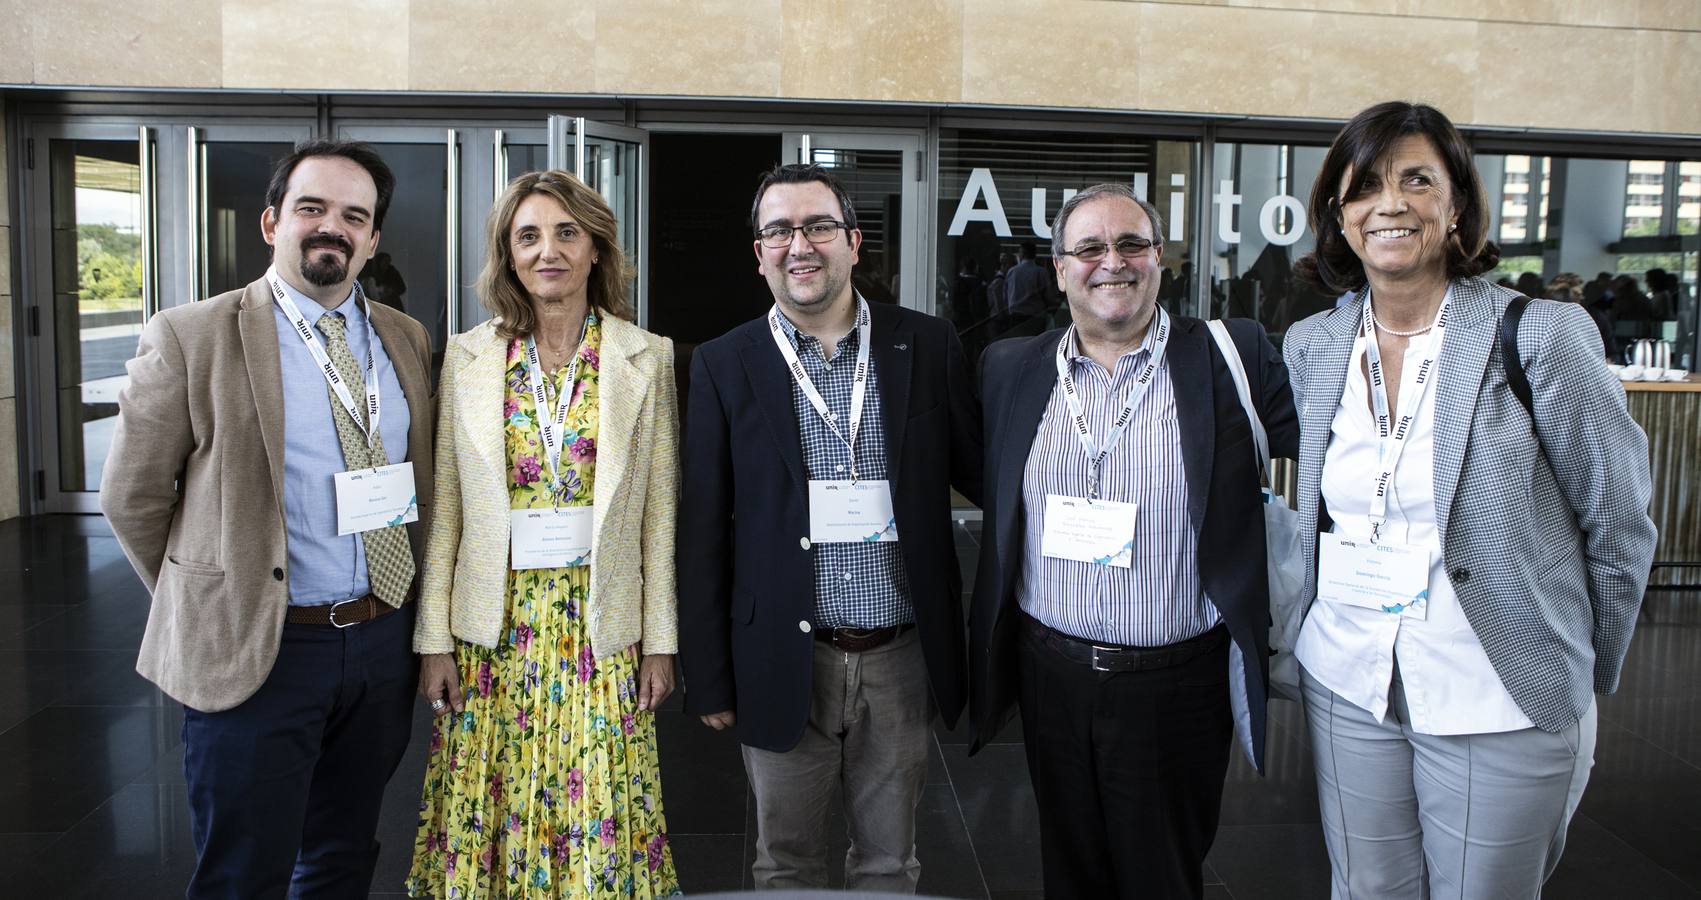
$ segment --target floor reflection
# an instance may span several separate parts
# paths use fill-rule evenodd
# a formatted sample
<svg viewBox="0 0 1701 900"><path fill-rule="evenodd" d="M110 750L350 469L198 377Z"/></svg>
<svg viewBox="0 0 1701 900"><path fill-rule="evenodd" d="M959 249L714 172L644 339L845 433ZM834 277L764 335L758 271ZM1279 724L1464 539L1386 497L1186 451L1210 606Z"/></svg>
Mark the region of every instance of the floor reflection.
<svg viewBox="0 0 1701 900"><path fill-rule="evenodd" d="M0 522L0 705L0 892L10 897L179 897L194 863L182 784L181 710L134 673L134 661L148 600L100 518L63 516ZM1559 871L1544 893L1547 898L1701 897L1701 711L1701 594L1654 593L1649 596L1618 695L1603 699L1597 764ZM971 760L966 729L938 730L928 785L918 812L924 893L948 897L1039 898L1037 834L1017 724ZM1209 898L1309 898L1327 895L1327 872L1302 712L1293 704L1277 703L1271 709L1267 776L1260 777L1236 757L1225 792L1222 827L1207 873ZM674 699L658 716L665 797L679 873L688 892L738 889L750 880L752 811L735 741L689 720ZM417 738L387 795L374 897L399 892L411 852L428 717L422 706L416 717ZM959 562L971 574L977 524L959 528ZM837 814L833 833L843 841L843 816Z"/></svg>

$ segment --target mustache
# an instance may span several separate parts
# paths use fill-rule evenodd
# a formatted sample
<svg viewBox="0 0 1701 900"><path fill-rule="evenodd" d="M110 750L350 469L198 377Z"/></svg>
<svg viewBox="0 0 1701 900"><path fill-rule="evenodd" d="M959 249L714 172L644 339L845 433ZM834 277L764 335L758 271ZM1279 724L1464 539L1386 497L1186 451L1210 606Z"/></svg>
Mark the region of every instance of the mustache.
<svg viewBox="0 0 1701 900"><path fill-rule="evenodd" d="M304 255L311 250L322 247L339 250L348 256L352 257L353 251L352 245L344 238L334 235L316 235L302 240L301 248Z"/></svg>

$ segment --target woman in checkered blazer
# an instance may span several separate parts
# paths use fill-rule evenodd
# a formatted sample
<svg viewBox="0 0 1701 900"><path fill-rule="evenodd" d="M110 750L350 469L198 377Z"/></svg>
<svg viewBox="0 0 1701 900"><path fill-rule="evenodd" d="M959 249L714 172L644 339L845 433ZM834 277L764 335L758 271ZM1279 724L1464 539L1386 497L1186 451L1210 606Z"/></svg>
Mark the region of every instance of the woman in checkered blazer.
<svg viewBox="0 0 1701 900"><path fill-rule="evenodd" d="M1497 335L1514 294L1477 277L1497 265L1498 251L1486 238L1491 216L1467 144L1443 114L1428 106L1384 102L1348 122L1326 156L1309 204L1318 244L1297 271L1333 293L1354 292L1350 302L1297 324L1287 333L1284 348L1302 424L1298 495L1311 598L1297 646L1335 897L1430 898L1535 897L1555 867L1594 758L1597 694L1615 690L1645 585L1655 543L1646 437L1627 414L1623 390L1604 362L1599 333L1580 306L1535 299L1522 314L1516 365L1531 389L1528 406L1509 384Z"/></svg>

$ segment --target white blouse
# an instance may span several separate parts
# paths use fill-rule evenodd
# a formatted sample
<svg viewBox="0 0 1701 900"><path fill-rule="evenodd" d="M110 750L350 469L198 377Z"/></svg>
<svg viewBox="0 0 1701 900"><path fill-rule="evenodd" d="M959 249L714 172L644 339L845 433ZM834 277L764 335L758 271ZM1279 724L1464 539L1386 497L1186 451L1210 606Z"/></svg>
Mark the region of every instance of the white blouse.
<svg viewBox="0 0 1701 900"><path fill-rule="evenodd" d="M1295 651L1308 674L1333 692L1383 721L1386 717L1396 654L1410 713L1409 726L1417 733L1443 735L1503 732L1535 727L1510 695L1488 659L1445 574L1434 506L1434 427L1436 387L1424 397L1393 480L1382 541L1420 546L1429 552L1429 608L1425 619L1319 600L1311 605ZM1367 386L1361 367L1365 342L1361 334L1354 344L1345 391L1335 415L1321 478L1321 494L1336 531L1358 541L1370 538L1370 486L1378 471L1379 440L1369 407ZM1418 363L1428 343L1418 339L1405 349L1405 371ZM1403 407L1409 400L1403 394L1395 400Z"/></svg>

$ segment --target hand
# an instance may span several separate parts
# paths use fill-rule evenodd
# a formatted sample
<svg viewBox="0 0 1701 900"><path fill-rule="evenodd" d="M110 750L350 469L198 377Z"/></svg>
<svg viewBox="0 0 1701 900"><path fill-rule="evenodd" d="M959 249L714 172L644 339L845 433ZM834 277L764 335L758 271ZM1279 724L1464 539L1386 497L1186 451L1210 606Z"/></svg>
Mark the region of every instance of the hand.
<svg viewBox="0 0 1701 900"><path fill-rule="evenodd" d="M674 691L674 658L672 654L642 655L638 674L639 688L639 710L654 710Z"/></svg>
<svg viewBox="0 0 1701 900"><path fill-rule="evenodd" d="M735 725L736 715L734 711L729 710L717 713L700 716L702 722L717 731L722 731Z"/></svg>
<svg viewBox="0 0 1701 900"><path fill-rule="evenodd" d="M419 692L432 706L433 716L439 717L449 714L451 710L456 713L463 712L464 702L459 681L456 659L453 653L422 654L419 681Z"/></svg>

